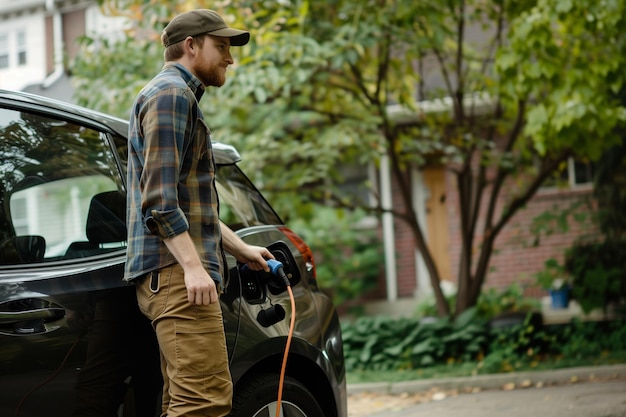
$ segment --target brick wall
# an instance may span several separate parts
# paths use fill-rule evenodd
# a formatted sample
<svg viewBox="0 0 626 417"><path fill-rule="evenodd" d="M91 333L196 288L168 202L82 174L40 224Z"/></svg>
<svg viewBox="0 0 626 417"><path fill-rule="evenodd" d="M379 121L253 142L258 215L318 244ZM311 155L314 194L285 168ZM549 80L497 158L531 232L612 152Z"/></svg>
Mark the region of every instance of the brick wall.
<svg viewBox="0 0 626 417"><path fill-rule="evenodd" d="M534 274L543 268L545 260L552 257L562 261L565 250L579 237L594 234L597 230L591 223L589 214L592 208L589 204L592 191L591 186L580 186L575 189L542 188L527 205L516 213L496 238L495 246L490 261L490 266L483 289L492 288L503 289L516 282L527 288L526 293L531 296L543 296L543 291L535 285ZM450 253L453 272L458 270L461 247L458 208L458 197L453 176L447 178L449 194L448 202L450 233ZM557 214L573 206L578 207L567 217L569 230L565 232L557 230L550 235L542 234L538 242L531 230L534 219L546 212ZM575 220L573 213L586 214L586 221L582 222ZM478 236L473 249L477 252L481 236ZM484 224L480 222L478 231L482 230ZM497 209L502 210L502 203Z"/></svg>
<svg viewBox="0 0 626 417"><path fill-rule="evenodd" d="M531 231L531 225L536 217L547 211L557 213L577 202L588 202L592 191L590 186L581 186L575 189L566 190L551 188L541 188L527 206L517 212L498 236L490 262L490 267L483 289L494 288L503 289L516 282L525 287L527 295L538 297L545 293L534 284L534 274L543 268L545 260L552 257L562 260L564 252L578 237L595 233L596 229L587 222L582 224L574 220L572 216L568 217L569 230L541 236L537 246L535 243L535 237ZM412 298L417 290L415 258L414 253L415 245L412 233L407 224L401 220L394 219L395 231L396 259L398 298ZM449 173L446 178L449 242L449 256L454 283L458 272L461 247L460 240L460 228L457 190L454 177ZM384 270L379 281L379 288L364 298L369 300L387 298ZM403 207L399 192L393 192L394 209L398 210ZM575 212L588 214L591 209L588 204L582 204ZM479 238L475 243L475 251L478 247ZM484 224L480 223L478 230L482 230Z"/></svg>

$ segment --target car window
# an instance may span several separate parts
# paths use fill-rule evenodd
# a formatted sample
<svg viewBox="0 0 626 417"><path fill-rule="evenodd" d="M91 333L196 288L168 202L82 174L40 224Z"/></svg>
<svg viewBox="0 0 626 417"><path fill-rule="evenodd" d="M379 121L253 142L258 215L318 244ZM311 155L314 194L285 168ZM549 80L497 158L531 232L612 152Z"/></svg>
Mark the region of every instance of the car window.
<svg viewBox="0 0 626 417"><path fill-rule="evenodd" d="M7 109L0 109L0 159L0 265L37 263L47 261L91 256L125 247L126 231L124 222L125 214L125 198L119 173L104 134L96 130L77 124L54 118Z"/></svg>
<svg viewBox="0 0 626 417"><path fill-rule="evenodd" d="M220 219L232 229L236 230L246 227L265 225L273 225L282 224L279 218L264 198L237 166L233 165L222 165L218 166L217 177L217 186L220 204Z"/></svg>
<svg viewBox="0 0 626 417"><path fill-rule="evenodd" d="M218 165L216 179L220 205L220 219L234 231L246 227L265 225L275 225L282 224L281 220L268 203L237 165ZM123 137L113 136L114 145L123 170L125 171L128 156L126 141Z"/></svg>

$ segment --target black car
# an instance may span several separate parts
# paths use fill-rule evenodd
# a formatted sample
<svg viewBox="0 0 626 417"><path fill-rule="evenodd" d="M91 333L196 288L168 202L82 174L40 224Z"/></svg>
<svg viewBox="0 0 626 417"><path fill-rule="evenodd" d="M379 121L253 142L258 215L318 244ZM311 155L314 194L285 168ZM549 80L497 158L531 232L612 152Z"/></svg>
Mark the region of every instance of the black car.
<svg viewBox="0 0 626 417"><path fill-rule="evenodd" d="M0 90L0 415L18 417L113 416L154 416L159 414L161 381L158 349L151 325L138 311L133 287L122 281L126 242L125 209L125 175L127 155L127 122L86 109L37 96ZM347 417L345 374L339 321L331 300L318 289L312 252L301 238L285 226L277 214L238 167L239 154L233 147L215 142L214 152L218 170L220 217L249 244L267 246L284 267L295 297L295 327L287 358L281 406L283 416ZM232 377L235 387L233 415L245 417L276 415L279 379L293 311L285 282L270 273L249 271L237 265L234 257L227 257L229 270L225 291L221 298Z"/></svg>

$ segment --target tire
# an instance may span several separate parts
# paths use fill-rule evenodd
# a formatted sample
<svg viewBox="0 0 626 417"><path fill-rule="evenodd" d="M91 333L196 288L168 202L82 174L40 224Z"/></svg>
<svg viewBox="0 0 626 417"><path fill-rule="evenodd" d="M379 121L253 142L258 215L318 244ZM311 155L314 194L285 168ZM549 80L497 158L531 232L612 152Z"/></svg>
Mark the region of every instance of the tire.
<svg viewBox="0 0 626 417"><path fill-rule="evenodd" d="M278 375L262 374L249 380L235 390L233 401L233 407L229 417L275 417L276 413L279 379ZM305 386L295 379L285 376L281 405L282 411L281 416L288 417L325 417L317 400Z"/></svg>

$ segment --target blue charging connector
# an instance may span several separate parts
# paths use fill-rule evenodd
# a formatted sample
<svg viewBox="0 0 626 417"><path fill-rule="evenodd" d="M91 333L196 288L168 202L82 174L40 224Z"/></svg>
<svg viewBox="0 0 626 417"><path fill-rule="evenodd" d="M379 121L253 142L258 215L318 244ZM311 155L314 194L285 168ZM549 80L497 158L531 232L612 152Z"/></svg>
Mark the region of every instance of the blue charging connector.
<svg viewBox="0 0 626 417"><path fill-rule="evenodd" d="M267 259L266 261L270 270L270 274L271 274L282 279L285 286L289 287L292 284L284 271L283 265L281 262L274 259ZM245 271L249 269L245 264L241 266L241 271ZM274 284L277 285L279 284Z"/></svg>
<svg viewBox="0 0 626 417"><path fill-rule="evenodd" d="M280 276L280 272L283 268L283 264L279 261L272 259L268 259L267 262L269 268L271 273L275 275Z"/></svg>
<svg viewBox="0 0 626 417"><path fill-rule="evenodd" d="M281 262L274 259L268 259L267 262L269 268L271 273L281 278L284 282L285 286L289 287L291 284L285 272L284 273L283 265Z"/></svg>

